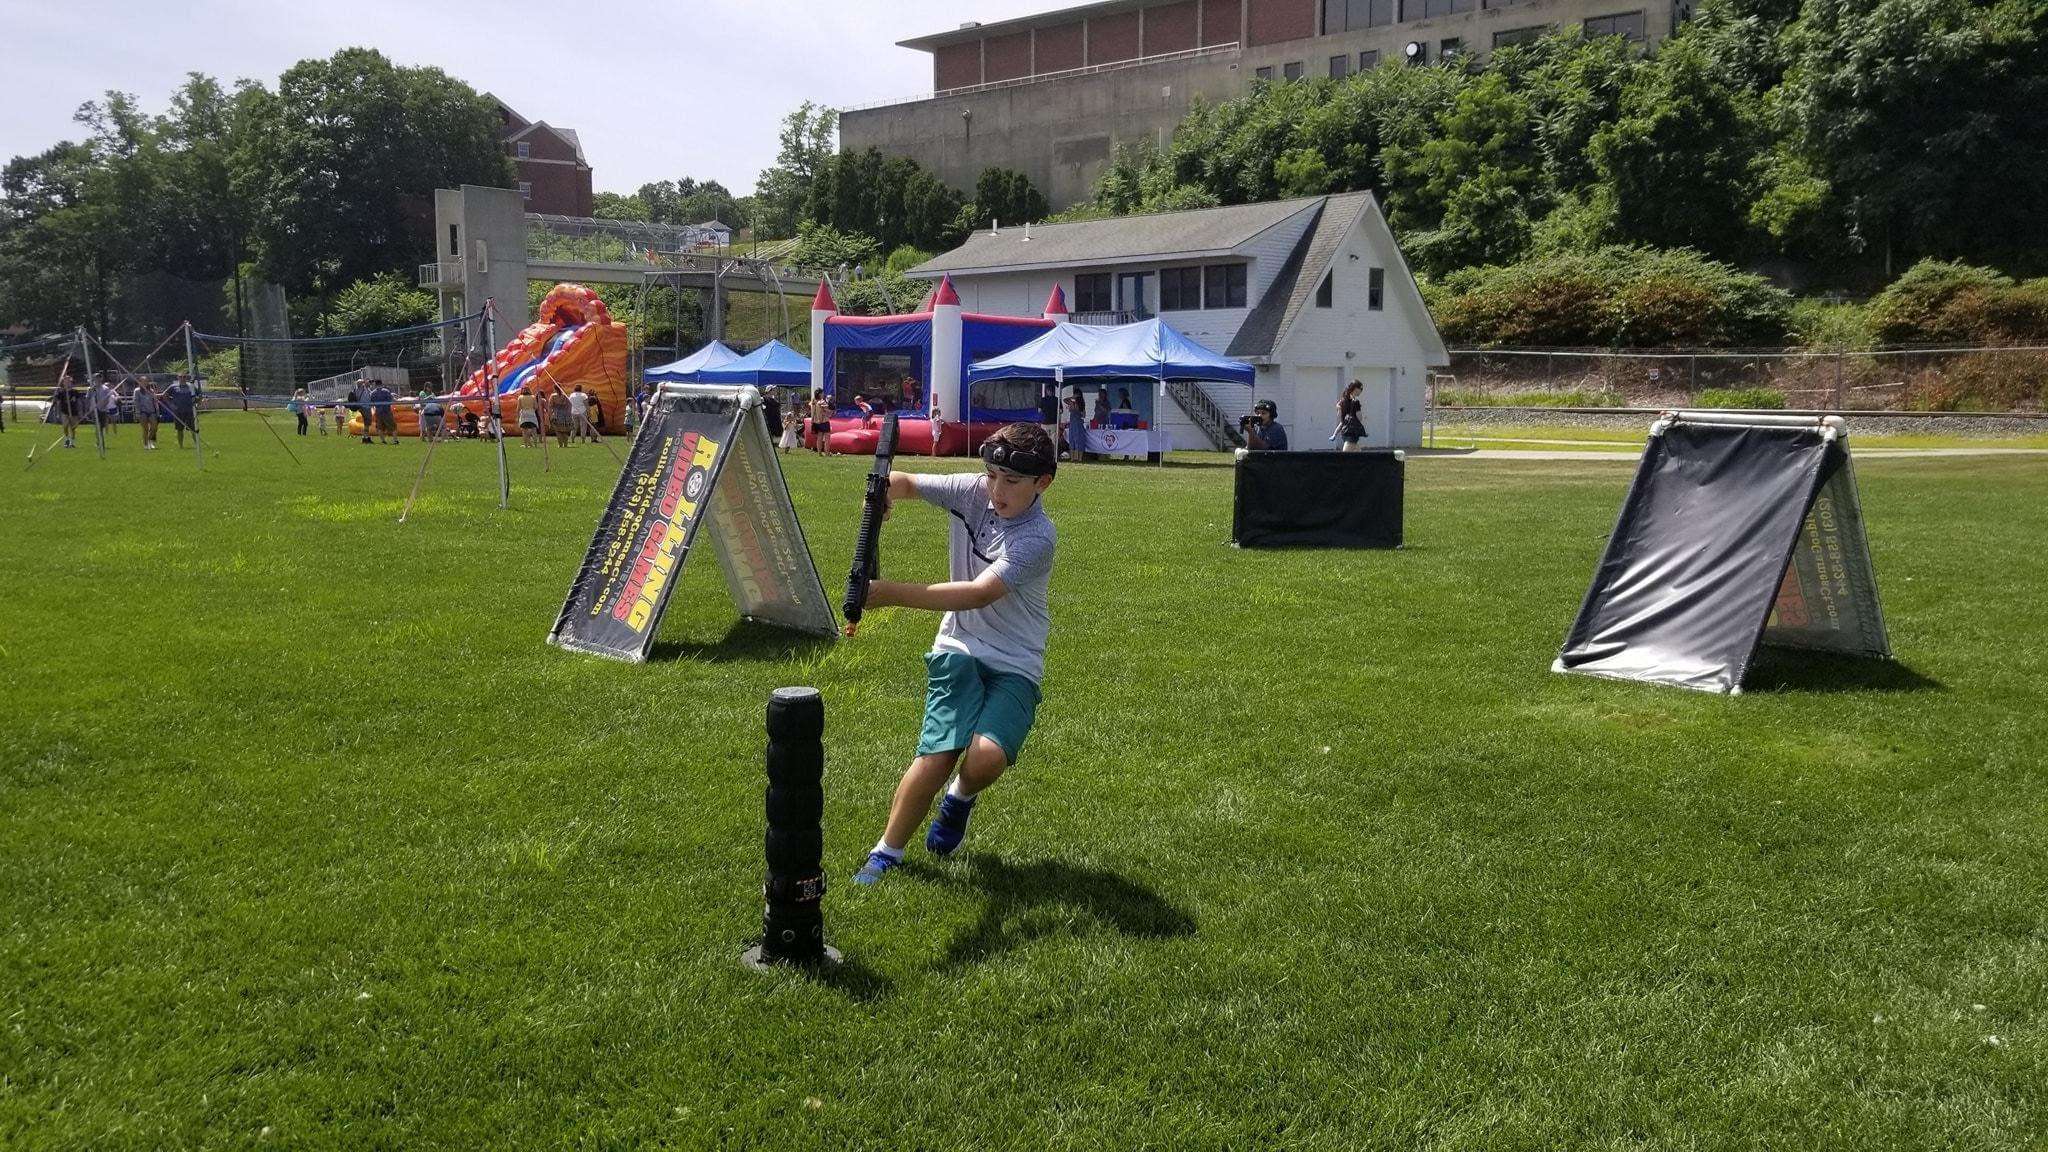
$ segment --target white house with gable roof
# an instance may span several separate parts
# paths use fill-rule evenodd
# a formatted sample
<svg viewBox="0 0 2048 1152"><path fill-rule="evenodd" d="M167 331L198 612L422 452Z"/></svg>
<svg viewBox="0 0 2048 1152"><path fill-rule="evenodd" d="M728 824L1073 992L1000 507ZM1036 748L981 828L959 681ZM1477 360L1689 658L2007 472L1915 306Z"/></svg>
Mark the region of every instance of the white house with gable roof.
<svg viewBox="0 0 2048 1152"><path fill-rule="evenodd" d="M1217 424L1233 427L1257 399L1273 399L1295 450L1331 448L1337 399L1349 381L1361 380L1369 446L1407 447L1421 444L1428 370L1448 364L1446 349L1372 193L1354 192L1290 200L1071 223L979 229L960 246L909 271L908 276L930 280L949 275L967 311L1037 316L1056 286L1065 294L1074 323L1119 323L1156 316L1212 350L1256 366L1255 388L1211 383L1200 388L1213 406L1176 388L1158 420L1182 447L1218 441Z"/></svg>

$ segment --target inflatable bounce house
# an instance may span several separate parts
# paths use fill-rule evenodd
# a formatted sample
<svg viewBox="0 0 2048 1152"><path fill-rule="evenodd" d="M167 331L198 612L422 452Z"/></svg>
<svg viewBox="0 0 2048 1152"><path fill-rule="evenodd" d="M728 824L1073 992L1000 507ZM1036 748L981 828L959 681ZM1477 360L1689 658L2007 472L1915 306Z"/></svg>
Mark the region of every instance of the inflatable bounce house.
<svg viewBox="0 0 2048 1152"><path fill-rule="evenodd" d="M486 399L495 395L506 430L517 430L517 395L528 386L540 397L558 387L567 394L579 385L599 401L605 433L623 433L630 358L627 325L613 320L607 305L593 290L579 284L561 283L550 290L539 307L537 320L514 336L491 360L454 391L441 396L451 427L468 411L482 416ZM405 403L394 410L401 435L419 434L418 406ZM349 432L360 435L361 419L351 420Z"/></svg>
<svg viewBox="0 0 2048 1152"><path fill-rule="evenodd" d="M1006 353L1042 335L1066 317L1063 298L1056 293L1044 319L965 313L950 279L944 277L917 313L870 317L840 315L828 285L822 283L812 305L811 391L826 396L834 410L828 444L832 452L871 454L879 434L880 415L899 412L899 453L967 456L986 437L1009 422L1038 419L1036 381L1003 381L968 389L966 379L969 364ZM934 441L930 408L935 401L940 411L940 433Z"/></svg>

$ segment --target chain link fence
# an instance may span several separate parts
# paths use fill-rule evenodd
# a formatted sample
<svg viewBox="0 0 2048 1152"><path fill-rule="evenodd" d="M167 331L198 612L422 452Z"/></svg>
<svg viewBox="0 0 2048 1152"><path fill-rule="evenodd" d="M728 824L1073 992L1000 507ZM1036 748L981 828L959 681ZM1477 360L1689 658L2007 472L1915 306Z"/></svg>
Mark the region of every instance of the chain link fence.
<svg viewBox="0 0 2048 1152"><path fill-rule="evenodd" d="M1768 408L1854 412L2041 412L2048 397L2048 346L1851 350L1685 351L1627 352L1592 350L1455 349L1450 352L1451 365L1436 379L1433 406L1668 408L1691 407Z"/></svg>

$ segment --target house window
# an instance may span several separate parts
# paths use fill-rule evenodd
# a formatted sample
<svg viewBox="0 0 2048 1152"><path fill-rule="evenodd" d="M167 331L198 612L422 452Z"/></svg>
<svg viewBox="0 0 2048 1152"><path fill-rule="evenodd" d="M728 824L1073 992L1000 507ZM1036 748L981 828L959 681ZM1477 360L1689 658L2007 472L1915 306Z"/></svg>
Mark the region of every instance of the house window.
<svg viewBox="0 0 2048 1152"><path fill-rule="evenodd" d="M530 158L530 143L522 141L517 144L517 158L523 160Z"/></svg>
<svg viewBox="0 0 2048 1152"><path fill-rule="evenodd" d="M1396 22L1396 0L1324 0L1324 34L1332 34L1364 28L1388 26Z"/></svg>
<svg viewBox="0 0 2048 1152"><path fill-rule="evenodd" d="M1333 303L1333 290L1334 270L1326 274L1317 291L1315 302L1317 308L1331 308Z"/></svg>
<svg viewBox="0 0 2048 1152"><path fill-rule="evenodd" d="M1430 18L1472 11L1475 6L1475 0L1404 0L1405 15L1409 19Z"/></svg>
<svg viewBox="0 0 2048 1152"><path fill-rule="evenodd" d="M1247 266L1241 263L1231 264L1208 265L1203 269L1205 285L1205 307L1212 309L1225 308L1241 308L1246 306Z"/></svg>
<svg viewBox="0 0 2048 1152"><path fill-rule="evenodd" d="M1379 62L1379 52L1375 50L1365 50L1358 53L1358 70L1362 72L1369 71L1376 67Z"/></svg>
<svg viewBox="0 0 2048 1152"><path fill-rule="evenodd" d="M1202 270L1198 265L1189 267L1165 268L1160 270L1160 311L1182 311L1199 309L1202 305Z"/></svg>
<svg viewBox="0 0 2048 1152"><path fill-rule="evenodd" d="M1075 277L1075 310L1082 312L1106 312L1114 310L1111 300L1111 276L1107 273L1081 274Z"/></svg>
<svg viewBox="0 0 2048 1152"><path fill-rule="evenodd" d="M1284 79L1290 81L1300 80L1304 74L1304 63L1299 61L1285 63L1282 70Z"/></svg>
<svg viewBox="0 0 2048 1152"><path fill-rule="evenodd" d="M1535 26L1494 32L1492 38L1492 46L1497 49L1506 46L1534 42L1550 32L1549 26Z"/></svg>
<svg viewBox="0 0 2048 1152"><path fill-rule="evenodd" d="M1333 56L1329 58L1329 74L1331 78L1342 79L1350 74L1350 57L1348 53Z"/></svg>
<svg viewBox="0 0 2048 1152"><path fill-rule="evenodd" d="M1645 17L1643 11L1637 11L1585 19L1583 26L1585 34L1588 38L1607 36L1619 36L1632 42L1642 43L1646 37Z"/></svg>
<svg viewBox="0 0 2048 1152"><path fill-rule="evenodd" d="M522 200L531 200L532 186L530 182L522 181L518 183L518 190Z"/></svg>
<svg viewBox="0 0 2048 1152"><path fill-rule="evenodd" d="M1369 271L1367 310L1374 311L1383 311L1385 271L1380 267L1371 267Z"/></svg>
<svg viewBox="0 0 2048 1152"><path fill-rule="evenodd" d="M1274 70L1272 66L1263 66L1255 69L1255 80L1271 82L1274 78Z"/></svg>

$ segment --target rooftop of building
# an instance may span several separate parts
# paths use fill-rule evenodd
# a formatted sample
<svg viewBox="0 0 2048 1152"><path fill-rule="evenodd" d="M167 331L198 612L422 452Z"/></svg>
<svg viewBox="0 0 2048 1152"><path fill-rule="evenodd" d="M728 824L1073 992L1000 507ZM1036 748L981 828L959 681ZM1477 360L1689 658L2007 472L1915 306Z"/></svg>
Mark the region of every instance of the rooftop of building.
<svg viewBox="0 0 2048 1152"><path fill-rule="evenodd" d="M1331 197L1321 196L1200 209L1133 215L1086 221L977 229L961 245L909 270L911 276L1098 264L1160 256L1198 257L1230 253L1273 226L1318 206Z"/></svg>
<svg viewBox="0 0 2048 1152"><path fill-rule="evenodd" d="M1095 3L1080 5L998 21L984 23L970 22L950 31L931 34L898 42L898 46L929 51L952 44L972 41L987 36L1065 24L1081 18L1109 15L1156 5L1162 0L1099 0Z"/></svg>

